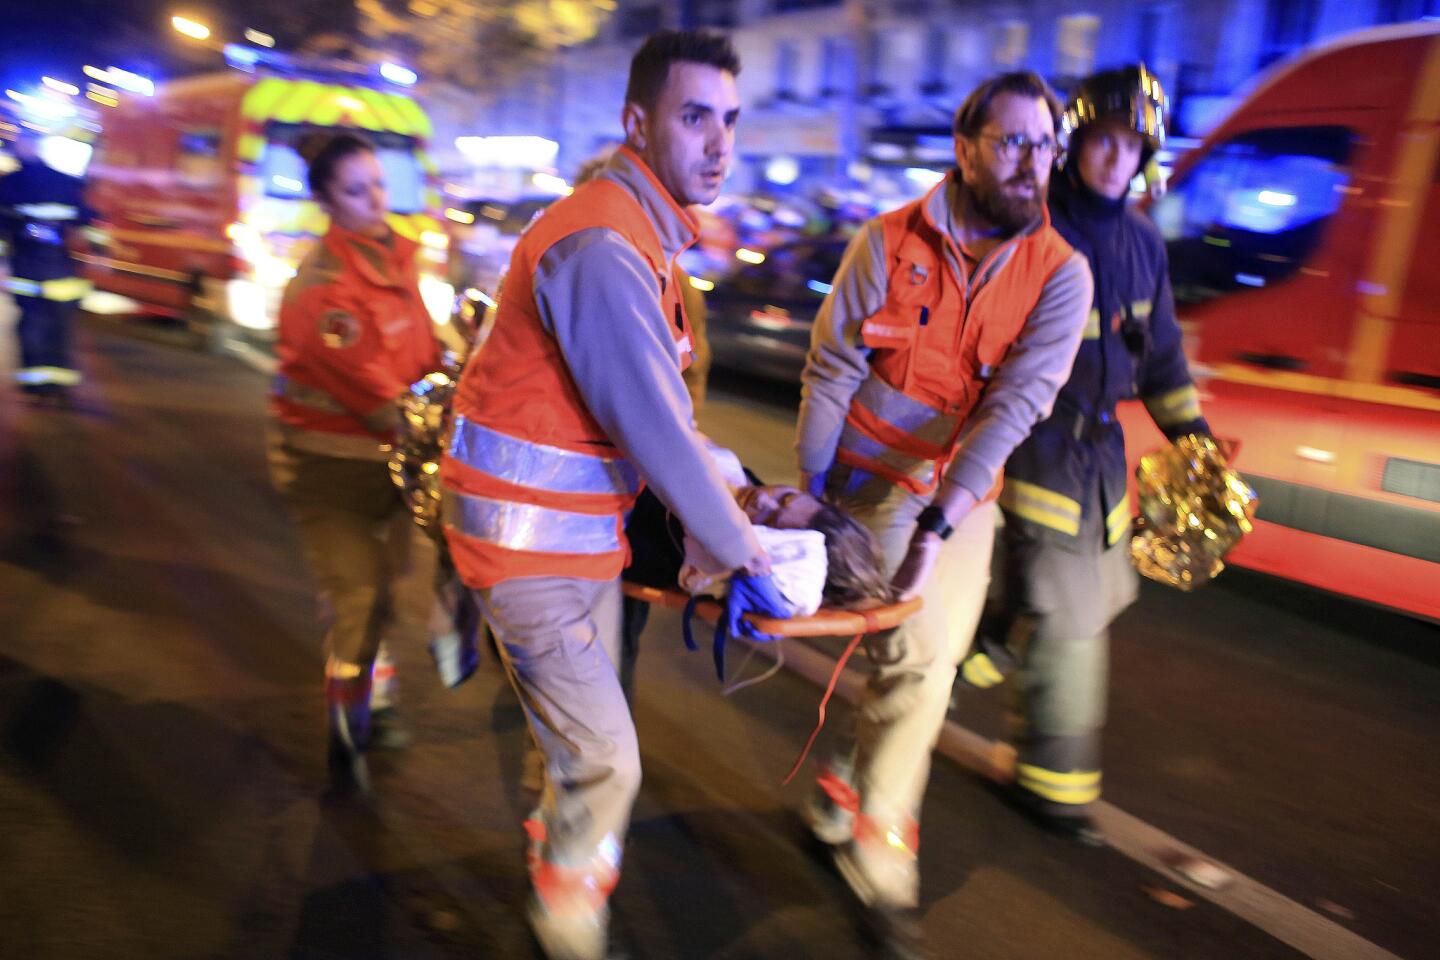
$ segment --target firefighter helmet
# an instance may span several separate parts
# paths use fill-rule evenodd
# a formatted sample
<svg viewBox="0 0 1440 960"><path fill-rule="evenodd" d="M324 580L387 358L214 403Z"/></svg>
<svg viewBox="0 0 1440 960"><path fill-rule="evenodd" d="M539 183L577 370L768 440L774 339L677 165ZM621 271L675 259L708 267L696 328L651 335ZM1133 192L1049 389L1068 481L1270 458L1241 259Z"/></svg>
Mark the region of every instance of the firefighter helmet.
<svg viewBox="0 0 1440 960"><path fill-rule="evenodd" d="M1164 144L1168 120L1168 102L1158 79L1143 63L1095 74L1081 82L1072 95L1061 118L1061 143L1065 148L1074 150L1076 136L1084 127L1102 121L1116 122L1142 136L1145 146L1142 166Z"/></svg>

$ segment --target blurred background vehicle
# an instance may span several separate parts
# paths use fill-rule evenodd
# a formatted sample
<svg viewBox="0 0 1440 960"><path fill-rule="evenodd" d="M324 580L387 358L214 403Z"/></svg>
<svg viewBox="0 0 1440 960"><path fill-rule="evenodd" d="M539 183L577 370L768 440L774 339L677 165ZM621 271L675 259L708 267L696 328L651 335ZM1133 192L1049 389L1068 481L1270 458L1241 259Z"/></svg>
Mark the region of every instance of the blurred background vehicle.
<svg viewBox="0 0 1440 960"><path fill-rule="evenodd" d="M1237 463L1262 499L1255 532L1231 555L1235 563L1440 620L1440 271L1440 22L1365 30L1301 54L1259 78L1242 104L1193 150L1178 159L1168 193L1150 210L1169 249L1174 294L1206 415L1218 433L1241 444ZM1161 442L1142 410L1122 411L1132 459Z"/></svg>
<svg viewBox="0 0 1440 960"><path fill-rule="evenodd" d="M446 209L451 239L448 273L451 285L458 291L475 291L493 299L498 293L499 280L508 265L511 253L521 233L537 215L556 199L554 193L510 200L490 198L460 201Z"/></svg>
<svg viewBox="0 0 1440 960"><path fill-rule="evenodd" d="M848 238L829 236L786 243L766 253L742 246L736 253L736 268L712 281L698 276L690 281L705 293L708 313L708 334L715 365L788 382L797 382L803 368L813 322L841 260Z"/></svg>
<svg viewBox="0 0 1440 960"><path fill-rule="evenodd" d="M425 148L432 127L426 113L409 95L353 66L270 55L262 64L250 59L243 69L182 79L153 88L153 95L119 97L108 111L90 172L88 199L96 212L96 242L79 254L95 287L139 302L147 312L184 319L219 336L228 328L262 341L272 337L281 292L310 245L325 230L326 216L310 198L298 142L315 131L354 131L376 143L392 208L390 226L422 245L422 295L438 324L449 320L454 293L443 277L449 239L440 224L440 199Z"/></svg>

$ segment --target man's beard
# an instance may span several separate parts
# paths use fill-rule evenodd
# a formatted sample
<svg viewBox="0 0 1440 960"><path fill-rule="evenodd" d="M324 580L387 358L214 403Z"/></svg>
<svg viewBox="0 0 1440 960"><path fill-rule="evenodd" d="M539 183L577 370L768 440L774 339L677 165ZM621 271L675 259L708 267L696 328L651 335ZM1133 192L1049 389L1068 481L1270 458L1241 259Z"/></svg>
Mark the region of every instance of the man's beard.
<svg viewBox="0 0 1440 960"><path fill-rule="evenodd" d="M1033 177L1020 175L1010 178L1009 184L1031 183L1034 190L1033 196L1029 198L1005 195L1000 184L988 170L980 174L970 186L974 208L983 218L1007 233L1013 234L1024 228L1041 216L1041 212L1046 198L1046 189Z"/></svg>

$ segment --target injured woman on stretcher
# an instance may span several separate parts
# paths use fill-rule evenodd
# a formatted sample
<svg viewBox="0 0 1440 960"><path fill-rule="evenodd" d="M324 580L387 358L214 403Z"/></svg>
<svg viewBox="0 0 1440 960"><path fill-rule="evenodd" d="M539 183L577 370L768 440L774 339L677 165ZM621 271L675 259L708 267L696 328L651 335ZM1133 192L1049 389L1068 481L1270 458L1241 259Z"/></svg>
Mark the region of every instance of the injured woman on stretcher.
<svg viewBox="0 0 1440 960"><path fill-rule="evenodd" d="M734 453L711 443L706 446L737 501L755 528L756 535L769 557L773 579L791 608L792 616L810 616L820 608L864 610L893 602L893 594L882 568L878 546L865 527L838 507L824 502L793 486L764 485L742 465ZM622 574L625 581L666 590L678 589L693 596L724 596L730 571L710 556L648 489L638 499L625 528L632 550L632 565Z"/></svg>

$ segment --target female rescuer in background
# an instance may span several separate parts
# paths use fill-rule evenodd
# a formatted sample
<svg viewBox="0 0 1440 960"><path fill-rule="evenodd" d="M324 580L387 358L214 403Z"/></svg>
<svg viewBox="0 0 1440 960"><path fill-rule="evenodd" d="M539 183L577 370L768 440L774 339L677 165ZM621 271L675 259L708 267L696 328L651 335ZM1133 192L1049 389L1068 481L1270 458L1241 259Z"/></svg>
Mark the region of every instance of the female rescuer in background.
<svg viewBox="0 0 1440 960"><path fill-rule="evenodd" d="M419 293L415 243L396 234L386 223L387 196L374 146L356 134L308 138L300 144L312 196L331 217L330 229L303 261L285 291L279 316L279 371L271 401L271 478L298 523L307 564L322 586L330 614L325 671L331 784L338 792L369 789L365 752L373 737L377 745L398 746L406 740L384 695L394 666L377 658L382 642L423 642L434 603L435 545L413 521L388 473L388 445L398 418L397 398L415 381L441 366L442 351Z"/></svg>
<svg viewBox="0 0 1440 960"><path fill-rule="evenodd" d="M1100 794L1100 738L1107 696L1109 622L1136 599L1138 578L1130 562L1131 517L1124 438L1114 412L1118 401L1139 397L1167 438L1209 432L1184 356L1170 288L1166 250L1154 224L1127 204L1131 183L1165 141L1167 103L1158 80L1142 65L1095 74L1078 86L1061 120L1069 139L1063 167L1050 181L1050 220L1066 241L1087 257L1094 280L1094 300L1070 376L1047 419L1038 424L1007 461L1000 501L1006 522L1000 535L1004 609L982 629L980 642L962 665L962 678L974 687L998 683L1013 657L1019 660L1016 733L1018 761L1011 799L1046 828L1087 843L1101 840L1088 811Z"/></svg>

